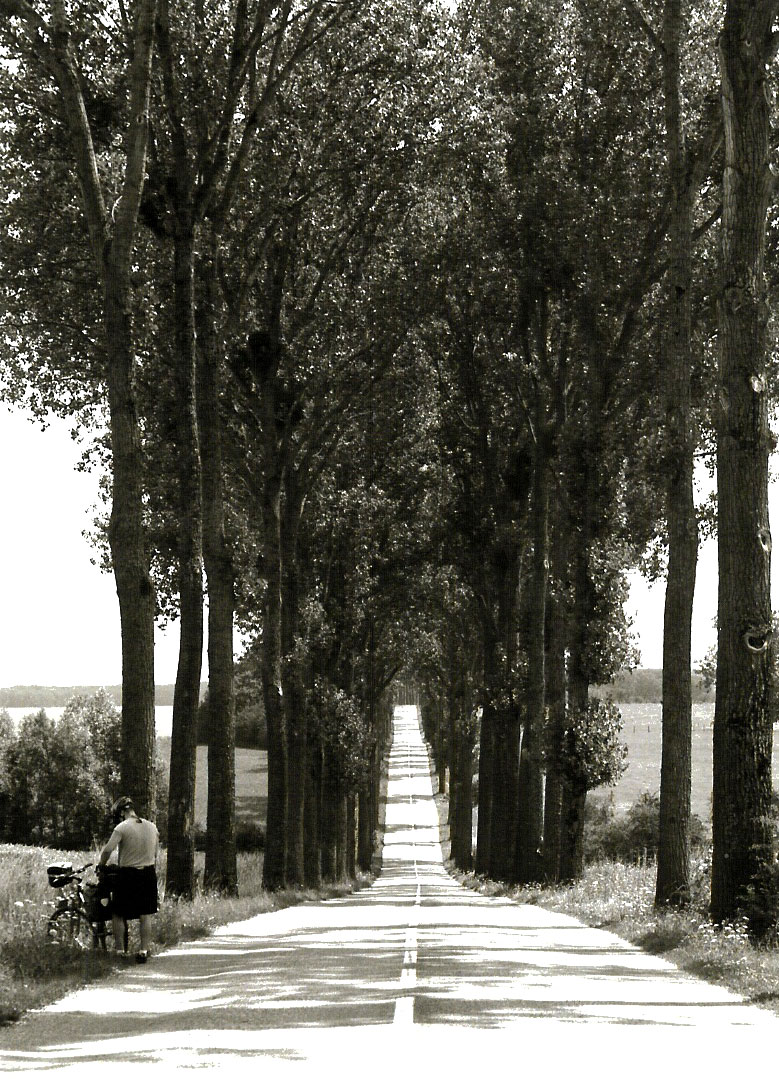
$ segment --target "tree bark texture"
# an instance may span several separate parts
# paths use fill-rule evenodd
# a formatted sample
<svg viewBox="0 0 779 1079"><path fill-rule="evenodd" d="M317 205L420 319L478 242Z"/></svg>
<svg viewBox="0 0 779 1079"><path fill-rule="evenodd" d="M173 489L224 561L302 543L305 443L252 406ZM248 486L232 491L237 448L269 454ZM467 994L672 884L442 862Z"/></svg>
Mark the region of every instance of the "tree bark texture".
<svg viewBox="0 0 779 1079"><path fill-rule="evenodd" d="M373 815L370 784L368 780L358 791L357 820L357 865L361 871L369 872L372 864L373 848L373 829L372 825Z"/></svg>
<svg viewBox="0 0 779 1079"><path fill-rule="evenodd" d="M122 712L121 775L122 790L134 798L139 815L153 816L155 803L154 625L156 606L143 520L143 466L140 433L133 384L134 353L128 294L122 286L115 290L110 275L106 283L105 302L106 337L110 344L107 372L112 456L112 505L109 526L109 539L120 613L122 660Z"/></svg>
<svg viewBox="0 0 779 1079"><path fill-rule="evenodd" d="M451 857L458 869L469 872L473 865L472 817L472 763L474 744L474 738L461 696L455 693L450 697L451 721L450 828Z"/></svg>
<svg viewBox="0 0 779 1079"><path fill-rule="evenodd" d="M307 887L318 888L322 880L321 827L322 809L322 750L318 738L309 738L307 750L308 765L305 804L305 882Z"/></svg>
<svg viewBox="0 0 779 1079"><path fill-rule="evenodd" d="M336 803L336 816L335 820L336 826L336 860L335 877L336 881L345 881L348 877L348 861L349 825L348 802L347 796L343 789L343 785L339 777L337 784L339 793Z"/></svg>
<svg viewBox="0 0 779 1079"><path fill-rule="evenodd" d="M496 712L494 734L493 786L491 817L489 875L496 880L509 881L513 879L519 766L519 719L513 708L501 708Z"/></svg>
<svg viewBox="0 0 779 1079"><path fill-rule="evenodd" d="M567 637L567 609L565 585L568 565L568 549L567 536L562 509L558 505L558 511L555 515L551 546L552 580L549 626L548 659L546 672L548 719L544 813L543 864L544 878L550 882L558 881L560 874L561 837L563 794L563 779L560 756L567 716L567 678L566 659Z"/></svg>
<svg viewBox="0 0 779 1079"><path fill-rule="evenodd" d="M340 798L340 792L334 755L331 747L325 746L323 752L322 785L321 836L321 861L322 877L324 881L331 882L337 880L338 868L337 850L338 816L338 805Z"/></svg>
<svg viewBox="0 0 779 1079"><path fill-rule="evenodd" d="M590 578L588 508L583 515L584 523L573 554L573 571L574 597L570 628L569 661L569 704L572 714L586 713L589 702L589 668L587 656L589 622L594 605L594 587ZM567 780L564 786L562 820L562 841L560 863L560 878L564 881L576 880L583 874L583 848L584 816L587 791L573 786ZM585 477L591 480L591 469L585 469ZM587 508L591 503L587 499Z"/></svg>
<svg viewBox="0 0 779 1079"><path fill-rule="evenodd" d="M765 67L772 58L772 29L778 6L775 0L749 3L729 1L720 38L720 69L725 141L720 302L720 409L717 433L719 567L717 681L714 725L712 915L718 922L736 916L750 884L759 890L773 856L770 823L772 728L770 705L772 653L770 583L771 540L767 494L769 454L772 450L765 379L769 311L764 274L766 218L773 186L769 163L771 113ZM760 906L759 894L753 903L753 910Z"/></svg>
<svg viewBox="0 0 779 1079"><path fill-rule="evenodd" d="M263 878L264 886L269 890L279 890L285 884L286 840L287 760L282 705L281 674L281 522L280 499L281 476L277 463L266 453L263 481L263 570L266 580L266 587L263 611L261 659L263 694L268 736L268 800Z"/></svg>
<svg viewBox="0 0 779 1079"><path fill-rule="evenodd" d="M479 785L479 815L477 827L477 870L499 880L510 880L513 874L515 849L519 758L519 719L513 698L512 675L515 645L518 556L512 544L510 553L501 551L493 559L495 566L491 574L495 583L483 580L479 601L482 638L483 683L485 692L482 710Z"/></svg>
<svg viewBox="0 0 779 1079"><path fill-rule="evenodd" d="M689 900L689 832L691 805L691 774L692 730L691 653L692 615L697 561L698 535L693 483L695 439L691 419L691 286L693 214L696 193L689 178L681 98L681 41L685 29L681 0L666 0L663 27L663 63L667 161L671 188L670 265L667 277L667 306L663 363L663 390L665 417L666 518L668 541L668 564L664 613L662 745L659 842L655 901L657 905L684 904Z"/></svg>
<svg viewBox="0 0 779 1079"><path fill-rule="evenodd" d="M298 541L302 500L297 489L295 472L291 469L287 470L286 494L281 522L282 532L282 594L281 603L283 700L288 768L286 826L287 833L285 878L289 887L302 886L305 882L305 800L307 781L307 713L304 700L302 658L298 650L300 590L300 575Z"/></svg>
<svg viewBox="0 0 779 1079"><path fill-rule="evenodd" d="M490 701L485 700L482 705L479 742L478 800L477 833L475 869L478 874L487 874L489 870L490 860L492 805L494 747L494 710Z"/></svg>
<svg viewBox="0 0 779 1079"><path fill-rule="evenodd" d="M186 222L174 239L174 312L175 346L174 371L176 422L176 474L178 486L178 571L180 638L179 658L174 694L170 771L166 894L190 898L194 892L194 829L197 728L203 645L203 582L201 464L196 401L197 377L194 284L194 232Z"/></svg>
<svg viewBox="0 0 779 1079"><path fill-rule="evenodd" d="M204 885L227 895L237 893L237 869L235 827L235 744L233 634L235 595L233 554L225 532L225 509L222 418L221 413L222 357L216 342L214 319L218 301L212 261L206 268L203 295L198 308L198 417L201 442L203 514L203 548L208 594L208 801Z"/></svg>
<svg viewBox="0 0 779 1079"><path fill-rule="evenodd" d="M346 879L354 879L356 875L356 849L357 827L357 798L355 792L349 792L346 798L346 813L345 836L346 845L345 862L345 873Z"/></svg>
<svg viewBox="0 0 779 1079"><path fill-rule="evenodd" d="M548 583L548 528L549 482L547 454L542 427L542 415L537 417L532 502L533 556L530 589L527 650L528 664L528 689L520 757L515 879L521 884L539 880L542 874L540 857L543 829L543 785L541 736L545 728L546 681L545 673L546 599Z"/></svg>

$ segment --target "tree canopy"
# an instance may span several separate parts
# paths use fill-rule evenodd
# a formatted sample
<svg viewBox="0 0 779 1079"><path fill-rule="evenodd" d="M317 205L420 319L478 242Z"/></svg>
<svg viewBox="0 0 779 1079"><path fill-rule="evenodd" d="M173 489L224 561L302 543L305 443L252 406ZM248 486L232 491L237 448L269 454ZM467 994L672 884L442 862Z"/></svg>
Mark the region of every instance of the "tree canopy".
<svg viewBox="0 0 779 1079"><path fill-rule="evenodd" d="M619 715L590 694L636 664L625 606L628 572L636 567L667 576L662 820L683 822L669 855L669 823L661 827L658 902L684 902L688 779L682 753L691 714L689 634L699 516L691 488L696 457L718 454L723 578L718 712L723 760L715 819L737 806L738 831L720 828L715 865L745 836L758 836L760 853L720 888L716 916L731 914L770 858L771 839L758 826L767 795L742 803L731 779L763 772L772 627L765 608L770 532L765 512L766 416L775 380L768 353L773 282L764 256L775 247L767 90L735 42L758 35L764 72L777 5L765 0L745 28L740 5L708 3L531 0L527 3L346 0L81 2L0 0L2 178L2 395L93 431L92 462L111 469L102 551L120 590L124 664L120 772L123 785L153 805L153 617L178 617L181 628L170 775L168 890L187 897L194 888L193 772L199 723L209 738L208 882L235 891L234 756L237 706L253 696L266 728L269 782L265 885L312 884L370 865L393 684L414 681L443 782L451 777L459 863L470 864L471 789L478 762L477 870L510 881L579 875L586 790L620 773ZM209 697L198 716L203 638L208 639ZM236 624L250 641L237 676L232 652ZM745 714L751 737L728 741ZM30 744L54 736L39 718ZM747 444L754 469L739 474Z"/></svg>

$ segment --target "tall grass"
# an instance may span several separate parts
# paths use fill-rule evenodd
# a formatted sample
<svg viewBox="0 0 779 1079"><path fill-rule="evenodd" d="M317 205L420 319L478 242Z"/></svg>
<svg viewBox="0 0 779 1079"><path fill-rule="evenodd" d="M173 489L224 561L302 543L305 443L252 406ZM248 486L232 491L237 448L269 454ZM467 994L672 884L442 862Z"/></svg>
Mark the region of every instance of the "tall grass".
<svg viewBox="0 0 779 1079"><path fill-rule="evenodd" d="M34 847L0 845L0 1024L16 1020L26 1011L57 999L71 989L110 974L120 961L113 953L54 946L46 938L46 925L59 893L49 885L46 870L48 864L71 861L77 867L97 860L98 852L66 852ZM262 853L250 853L238 855L238 898L199 891L192 902L162 899L159 913L154 920L154 941L159 948L208 935L216 926L308 900L343 895L366 883L366 877L355 882L326 886L320 891L291 890L268 893L262 889ZM136 944L137 923L131 923L131 950ZM202 879L203 855L196 855L196 870ZM164 890L164 859L159 890Z"/></svg>

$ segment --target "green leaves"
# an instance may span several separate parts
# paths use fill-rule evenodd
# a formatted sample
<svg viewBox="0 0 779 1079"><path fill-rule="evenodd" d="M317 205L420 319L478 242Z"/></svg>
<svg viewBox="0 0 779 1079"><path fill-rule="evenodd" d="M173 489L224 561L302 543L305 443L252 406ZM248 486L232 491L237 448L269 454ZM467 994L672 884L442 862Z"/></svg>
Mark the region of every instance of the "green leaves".
<svg viewBox="0 0 779 1079"><path fill-rule="evenodd" d="M613 702L592 698L586 712L575 713L569 716L559 753L562 773L575 793L583 793L602 785L614 785L627 768L627 746L619 740L622 724L621 712Z"/></svg>

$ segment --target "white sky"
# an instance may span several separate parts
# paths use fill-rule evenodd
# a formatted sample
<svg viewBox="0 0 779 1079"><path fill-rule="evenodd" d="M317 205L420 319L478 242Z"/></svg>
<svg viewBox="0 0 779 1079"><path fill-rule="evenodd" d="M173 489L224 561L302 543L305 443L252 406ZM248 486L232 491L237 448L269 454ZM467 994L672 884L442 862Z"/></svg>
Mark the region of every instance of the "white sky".
<svg viewBox="0 0 779 1079"><path fill-rule="evenodd" d="M74 471L81 451L71 438L69 424L55 420L44 432L23 415L0 405L0 658L0 687L24 684L55 685L111 685L121 683L121 649L118 605L113 578L90 563L95 554L81 533L90 526L98 503L98 476ZM178 647L178 627L174 624L158 634L155 651L155 681L161 685L175 682Z"/></svg>
<svg viewBox="0 0 779 1079"><path fill-rule="evenodd" d="M23 415L0 405L0 510L0 688L20 684L61 685L88 684L118 684L122 680L118 606L113 579L91 563L93 552L81 533L90 526L97 501L97 477L74 471L80 452L65 422L55 420L45 432ZM635 575L628 606L645 668L662 666L663 584L651 586ZM697 664L714 641L717 584L716 543L709 541L701 547L694 612L693 659ZM157 635L155 680L159 684L175 682L179 631L176 623ZM771 486L772 520L779 512L779 484Z"/></svg>

